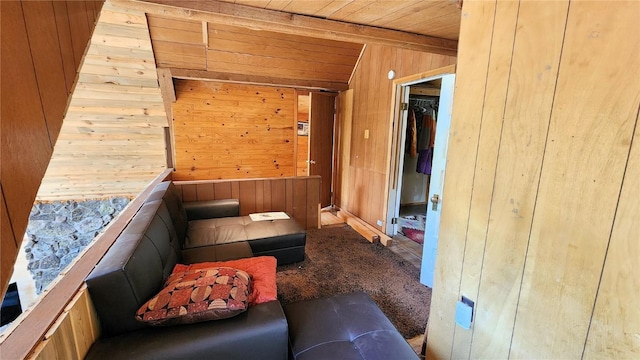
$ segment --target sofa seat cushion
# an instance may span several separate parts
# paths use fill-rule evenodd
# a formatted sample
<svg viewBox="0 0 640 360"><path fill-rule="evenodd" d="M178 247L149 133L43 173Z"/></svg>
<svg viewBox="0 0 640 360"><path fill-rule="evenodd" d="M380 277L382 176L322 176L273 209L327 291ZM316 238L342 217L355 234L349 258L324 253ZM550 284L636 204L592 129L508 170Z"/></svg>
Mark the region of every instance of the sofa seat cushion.
<svg viewBox="0 0 640 360"><path fill-rule="evenodd" d="M283 308L289 324L289 333L292 355L294 360L324 359L420 359L416 353L368 295L362 291L348 294L342 294L327 298L301 301L288 304Z"/></svg>
<svg viewBox="0 0 640 360"><path fill-rule="evenodd" d="M306 231L293 219L266 221L252 221L249 216L237 217L190 221L186 240L183 246L182 253L183 260L187 258L189 263L208 261L203 259L205 253L210 259L214 258L208 253L215 252L215 261L230 260L250 256L276 256L279 265L302 261L305 255ZM239 248L238 244L248 244L243 248Z"/></svg>
<svg viewBox="0 0 640 360"><path fill-rule="evenodd" d="M190 248L222 244L233 242L279 237L295 234L305 234L304 230L292 219L267 221L252 221L249 216L242 216L240 217L234 217L207 219L190 221L185 242L182 248Z"/></svg>
<svg viewBox="0 0 640 360"><path fill-rule="evenodd" d="M172 325L194 323L205 321L229 318L247 310L251 284L251 276L244 271L228 267L206 267L197 269L189 269L172 273L167 280L164 288L141 307L136 314L136 320L153 325Z"/></svg>

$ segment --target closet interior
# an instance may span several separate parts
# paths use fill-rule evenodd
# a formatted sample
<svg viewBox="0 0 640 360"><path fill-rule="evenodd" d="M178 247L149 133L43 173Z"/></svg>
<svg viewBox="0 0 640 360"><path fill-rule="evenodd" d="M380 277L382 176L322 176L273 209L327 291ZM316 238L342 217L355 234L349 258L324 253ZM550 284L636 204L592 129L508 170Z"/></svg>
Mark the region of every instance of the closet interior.
<svg viewBox="0 0 640 360"><path fill-rule="evenodd" d="M429 186L431 178L431 169L436 128L436 121L440 96L441 78L431 81L410 86L404 153L399 219L398 218L399 233L419 244L423 244L428 200Z"/></svg>

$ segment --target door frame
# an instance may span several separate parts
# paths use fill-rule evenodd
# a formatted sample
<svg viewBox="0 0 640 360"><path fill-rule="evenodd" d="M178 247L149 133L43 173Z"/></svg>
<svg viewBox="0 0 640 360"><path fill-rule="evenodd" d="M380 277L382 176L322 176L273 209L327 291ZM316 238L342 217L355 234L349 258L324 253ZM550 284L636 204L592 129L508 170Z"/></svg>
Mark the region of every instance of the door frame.
<svg viewBox="0 0 640 360"><path fill-rule="evenodd" d="M396 235L398 230L397 224L392 224L392 220L399 209L399 205L401 193L401 183L403 167L403 146L406 134L406 126L408 110L402 110L401 103L404 97L408 97L408 90L409 86L441 78L446 75L455 74L455 65L448 66L396 79L393 80L392 93L391 124L388 157L387 161L388 167L387 172L389 175L385 189L387 196L385 200L385 205L386 211L383 232L390 236Z"/></svg>

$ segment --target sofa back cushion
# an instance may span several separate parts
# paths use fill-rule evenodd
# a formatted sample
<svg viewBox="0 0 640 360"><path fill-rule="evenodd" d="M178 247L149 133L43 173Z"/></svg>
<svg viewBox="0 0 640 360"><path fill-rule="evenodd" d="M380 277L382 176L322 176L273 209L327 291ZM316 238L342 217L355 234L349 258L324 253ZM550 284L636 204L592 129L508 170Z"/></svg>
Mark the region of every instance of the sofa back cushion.
<svg viewBox="0 0 640 360"><path fill-rule="evenodd" d="M103 336L110 336L138 329L147 326L135 320L135 314L140 306L157 293L179 259L179 254L171 240L175 233L170 218L169 211L163 201L158 200L145 203L85 281L101 323Z"/></svg>
<svg viewBox="0 0 640 360"><path fill-rule="evenodd" d="M183 243L186 236L188 225L188 218L180 195L176 186L170 181L166 181L157 185L149 196L146 202L151 202L161 200L165 203L175 229L177 237L181 244Z"/></svg>

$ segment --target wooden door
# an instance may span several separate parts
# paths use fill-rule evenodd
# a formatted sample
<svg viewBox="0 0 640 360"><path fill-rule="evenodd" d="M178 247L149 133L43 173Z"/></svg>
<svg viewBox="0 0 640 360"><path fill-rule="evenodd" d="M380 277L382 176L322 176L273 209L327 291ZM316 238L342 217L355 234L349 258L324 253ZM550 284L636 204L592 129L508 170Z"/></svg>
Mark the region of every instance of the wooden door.
<svg viewBox="0 0 640 360"><path fill-rule="evenodd" d="M321 201L321 207L331 206L332 202L331 196L332 180L333 148L334 113L335 105L335 94L319 93L310 93L310 100L309 147L310 151L309 162L309 175L320 175L322 179L320 203Z"/></svg>
<svg viewBox="0 0 640 360"><path fill-rule="evenodd" d="M428 194L429 205L427 207L422 259L420 279L421 283L429 287L433 288L433 283L438 242L440 221L443 197L443 192L448 144L453 102L455 75L452 74L443 76L442 81L437 118L435 141L432 160L432 169Z"/></svg>

